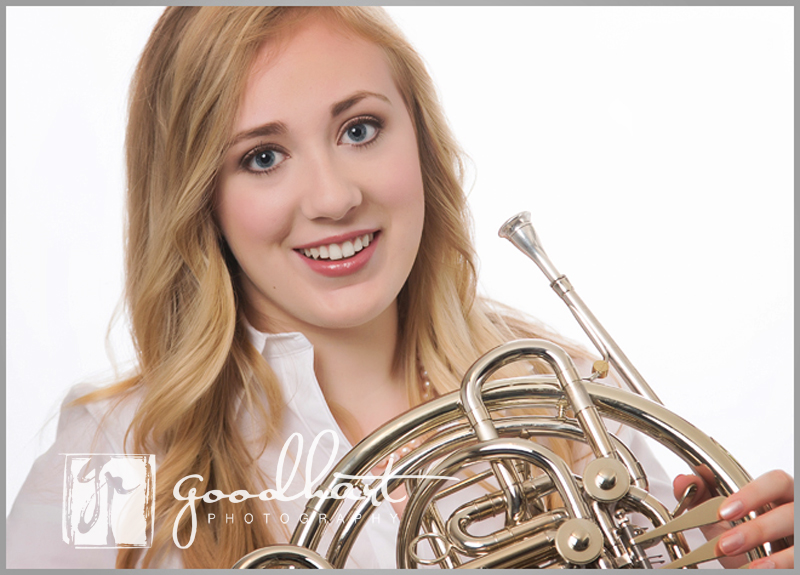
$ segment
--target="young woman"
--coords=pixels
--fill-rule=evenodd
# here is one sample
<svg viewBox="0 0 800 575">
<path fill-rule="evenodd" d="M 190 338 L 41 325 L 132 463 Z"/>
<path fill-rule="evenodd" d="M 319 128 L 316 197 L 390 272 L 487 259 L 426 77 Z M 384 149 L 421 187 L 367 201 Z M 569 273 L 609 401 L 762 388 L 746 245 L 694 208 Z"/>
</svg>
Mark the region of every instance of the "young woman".
<svg viewBox="0 0 800 575">
<path fill-rule="evenodd" d="M 159 466 L 152 548 L 97 551 L 46 545 L 27 565 L 227 567 L 252 549 L 287 540 L 306 500 L 264 503 L 259 500 L 200 502 L 195 525 L 173 489 L 257 493 L 280 480 L 281 449 L 295 431 L 310 440 L 329 429 L 340 445 L 322 441 L 305 476 L 291 483 L 295 488 L 383 423 L 429 398 L 456 389 L 463 373 L 479 355 L 512 338 L 545 334 L 476 295 L 475 260 L 469 233 L 469 216 L 459 177 L 459 149 L 450 134 L 422 61 L 379 10 L 359 8 L 169 8 L 154 30 L 134 77 L 127 139 L 128 201 L 126 295 L 138 360 L 137 373 L 117 385 L 84 395 L 86 388 L 76 388 L 61 418 L 56 446 L 35 464 L 39 485 L 29 480 L 9 521 L 9 563 L 21 564 L 18 543 L 39 529 L 45 539 L 60 535 L 63 453 L 154 453 Z M 759 543 L 791 535 L 792 479 L 778 473 L 760 478 L 729 499 L 732 520 L 770 501 L 777 509 L 728 533 L 725 541 L 743 537 L 742 545 L 722 547 L 733 556 Z M 352 552 L 352 567 L 385 566 L 394 541 L 393 508 L 383 505 L 384 522 L 369 526 L 368 539 Z M 792 548 L 770 558 L 779 567 L 793 564 Z M 574 462 L 582 456 L 554 443 L 566 460 Z M 677 478 L 677 491 L 695 478 Z M 245 513 L 265 521 L 244 522 Z"/>
</svg>

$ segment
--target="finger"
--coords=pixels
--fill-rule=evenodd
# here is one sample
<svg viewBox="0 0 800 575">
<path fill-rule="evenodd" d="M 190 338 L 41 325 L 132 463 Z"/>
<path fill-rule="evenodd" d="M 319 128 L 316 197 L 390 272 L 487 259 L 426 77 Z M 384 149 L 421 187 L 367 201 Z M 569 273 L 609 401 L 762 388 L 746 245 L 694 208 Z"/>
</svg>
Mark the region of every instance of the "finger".
<svg viewBox="0 0 800 575">
<path fill-rule="evenodd" d="M 697 487 L 697 491 L 689 505 L 693 507 L 709 498 L 709 493 L 706 483 L 701 478 L 694 475 L 678 475 L 673 481 L 673 489 L 676 500 L 680 500 L 688 487 L 694 483 Z"/>
<path fill-rule="evenodd" d="M 748 568 L 753 569 L 775 568 L 782 569 L 794 569 L 794 548 L 792 547 L 773 554 L 765 558 L 758 559 L 747 565 Z"/>
<path fill-rule="evenodd" d="M 718 491 L 716 487 L 717 483 L 715 475 L 708 466 L 704 465 L 693 467 L 695 474 L 702 478 L 705 483 L 709 497 L 711 497 L 719 495 Z"/>
<path fill-rule="evenodd" d="M 731 556 L 746 552 L 761 544 L 774 541 L 792 534 L 794 527 L 794 504 L 790 503 L 781 506 L 733 528 L 721 537 L 718 544 L 718 548 L 724 555 Z"/>
<path fill-rule="evenodd" d="M 746 485 L 739 491 L 729 496 L 720 508 L 719 513 L 720 517 L 731 521 L 739 519 L 751 511 L 755 510 L 769 503 L 781 504 L 793 501 L 794 491 L 794 482 L 792 477 L 783 470 L 773 470 L 763 475 Z"/>
</svg>

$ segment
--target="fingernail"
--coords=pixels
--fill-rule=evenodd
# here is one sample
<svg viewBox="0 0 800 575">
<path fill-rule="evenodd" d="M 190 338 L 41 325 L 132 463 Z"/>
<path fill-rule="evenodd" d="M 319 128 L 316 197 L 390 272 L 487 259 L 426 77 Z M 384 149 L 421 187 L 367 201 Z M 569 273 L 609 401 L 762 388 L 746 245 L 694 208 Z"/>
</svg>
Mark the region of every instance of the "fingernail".
<svg viewBox="0 0 800 575">
<path fill-rule="evenodd" d="M 719 542 L 720 549 L 727 555 L 735 554 L 744 544 L 745 540 L 743 535 L 737 531 L 736 531 L 721 538 Z"/>
<path fill-rule="evenodd" d="M 771 559 L 765 559 L 760 561 L 754 562 L 750 564 L 749 568 L 754 569 L 775 569 L 776 565 Z"/>
<path fill-rule="evenodd" d="M 720 507 L 719 512 L 720 517 L 723 519 L 729 520 L 735 517 L 743 511 L 744 507 L 743 503 L 741 501 L 735 500 L 734 501 L 725 503 Z"/>
</svg>

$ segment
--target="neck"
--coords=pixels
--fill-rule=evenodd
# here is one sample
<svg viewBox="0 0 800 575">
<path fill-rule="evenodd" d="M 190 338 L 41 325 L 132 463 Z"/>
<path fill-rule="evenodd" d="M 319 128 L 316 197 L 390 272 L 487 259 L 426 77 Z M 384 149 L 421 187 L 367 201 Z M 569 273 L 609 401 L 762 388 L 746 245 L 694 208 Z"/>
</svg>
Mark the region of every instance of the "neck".
<svg viewBox="0 0 800 575">
<path fill-rule="evenodd" d="M 351 328 L 331 330 L 311 328 L 301 330 L 314 347 L 314 367 L 319 384 L 329 406 L 348 440 L 354 445 L 368 434 L 409 408 L 408 394 L 405 383 L 406 375 L 401 368 L 395 370 L 395 357 L 398 340 L 398 317 L 396 301 L 379 316 L 367 324 Z"/>
<path fill-rule="evenodd" d="M 351 407 L 362 405 L 369 406 L 371 399 L 382 401 L 381 397 L 392 398 L 396 387 L 404 387 L 403 374 L 393 369 L 397 343 L 398 323 L 396 303 L 371 322 L 358 327 L 335 330 L 311 330 L 306 335 L 315 348 L 315 373 L 328 402 L 333 402 L 355 414 Z"/>
</svg>

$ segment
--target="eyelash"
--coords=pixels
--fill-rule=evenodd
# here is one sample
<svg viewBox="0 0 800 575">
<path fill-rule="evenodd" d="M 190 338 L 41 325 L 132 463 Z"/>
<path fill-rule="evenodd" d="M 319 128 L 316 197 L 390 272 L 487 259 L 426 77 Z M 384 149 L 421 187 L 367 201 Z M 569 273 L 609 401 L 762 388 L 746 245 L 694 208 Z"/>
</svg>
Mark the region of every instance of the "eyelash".
<svg viewBox="0 0 800 575">
<path fill-rule="evenodd" d="M 362 144 L 341 144 L 359 148 L 367 148 L 378 140 L 383 133 L 384 123 L 381 119 L 371 115 L 365 115 L 353 118 L 346 123 L 341 129 L 337 138 L 337 143 L 340 143 L 342 139 L 349 129 L 360 124 L 371 124 L 376 130 L 376 134 L 368 141 Z M 249 167 L 253 159 L 258 155 L 265 152 L 276 152 L 284 155 L 290 157 L 288 153 L 280 147 L 272 144 L 260 144 L 247 152 L 240 162 L 241 168 L 250 173 L 257 175 L 263 175 L 270 174 L 279 167 L 283 162 L 264 170 L 254 170 Z"/>
<path fill-rule="evenodd" d="M 256 170 L 249 167 L 254 158 L 260 154 L 266 152 L 276 152 L 285 155 L 288 159 L 289 154 L 281 148 L 272 144 L 260 144 L 245 154 L 240 163 L 242 169 L 250 173 L 257 175 L 264 175 L 272 172 L 279 167 L 284 162 L 282 162 L 264 170 Z"/>
<path fill-rule="evenodd" d="M 343 127 L 340 132 L 337 142 L 341 140 L 350 128 L 360 124 L 369 124 L 376 128 L 377 134 L 368 141 L 362 144 L 348 144 L 354 147 L 364 148 L 369 146 L 378 140 L 382 133 L 384 126 L 384 122 L 380 119 L 374 116 L 368 115 L 359 116 L 348 121 Z"/>
</svg>

